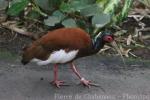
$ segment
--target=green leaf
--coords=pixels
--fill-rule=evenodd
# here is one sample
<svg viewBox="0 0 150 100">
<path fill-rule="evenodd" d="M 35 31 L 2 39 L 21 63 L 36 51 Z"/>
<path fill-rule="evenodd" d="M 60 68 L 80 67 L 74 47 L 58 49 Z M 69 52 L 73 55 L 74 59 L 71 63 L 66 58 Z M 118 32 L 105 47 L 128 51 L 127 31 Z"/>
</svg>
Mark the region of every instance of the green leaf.
<svg viewBox="0 0 150 100">
<path fill-rule="evenodd" d="M 55 11 L 55 13 L 54 11 L 52 15 L 59 18 L 61 20 L 63 20 L 66 16 L 58 10 Z"/>
<path fill-rule="evenodd" d="M 47 20 L 46 18 L 44 21 L 44 24 L 48 26 L 56 26 L 54 25 L 60 22 L 60 19 L 57 17 L 53 16 L 49 16 Z"/>
<path fill-rule="evenodd" d="M 62 26 L 63 25 L 66 27 L 77 27 L 75 20 L 71 18 L 67 19 L 62 22 Z"/>
<path fill-rule="evenodd" d="M 65 0 L 34 0 L 34 1 L 38 6 L 44 10 L 47 10 L 45 11 L 50 12 L 56 9 L 57 7 L 58 9 L 61 3 L 62 2 Z"/>
<path fill-rule="evenodd" d="M 53 10 L 52 3 L 51 5 L 50 0 L 34 0 L 35 4 L 37 5 L 44 10 L 48 11 L 52 11 Z"/>
<path fill-rule="evenodd" d="M 9 9 L 8 8 L 7 14 L 12 16 L 16 16 L 20 14 L 20 12 L 24 10 L 24 8 L 28 5 L 29 1 L 27 0 L 22 0 L 19 2 L 14 3 Z"/>
<path fill-rule="evenodd" d="M 60 6 L 60 10 L 64 12 L 67 12 L 68 13 L 77 11 L 80 12 L 80 10 L 85 8 L 88 7 L 93 4 L 93 0 L 72 0 L 70 1 L 66 3 L 67 2 L 62 2 L 62 4 Z"/>
<path fill-rule="evenodd" d="M 80 0 L 72 0 L 72 3 L 71 1 L 70 5 L 75 11 L 79 11 L 84 8 L 90 5 L 88 4 L 87 3 Z"/>
<path fill-rule="evenodd" d="M 92 19 L 92 24 L 98 28 L 102 28 L 103 27 L 110 22 L 110 18 L 111 19 L 109 14 L 99 14 L 95 15 Z"/>
<path fill-rule="evenodd" d="M 74 12 L 76 10 L 72 7 L 71 6 L 71 5 L 67 3 L 63 2 L 60 6 L 60 10 L 63 12 L 68 12 L 66 13 Z"/>
<path fill-rule="evenodd" d="M 87 16 L 91 16 L 96 15 L 96 14 L 101 12 L 101 8 L 96 4 L 92 4 L 94 5 L 90 5 L 86 7 L 83 9 L 81 9 L 80 13 L 82 14 L 80 15 Z"/>
<path fill-rule="evenodd" d="M 33 10 L 29 12 L 27 16 L 28 17 L 32 19 L 38 19 L 40 16 L 40 14 L 36 11 Z"/>
<path fill-rule="evenodd" d="M 8 5 L 8 1 L 4 0 L 0 0 L 0 10 L 5 9 L 6 9 L 6 8 Z"/>
</svg>

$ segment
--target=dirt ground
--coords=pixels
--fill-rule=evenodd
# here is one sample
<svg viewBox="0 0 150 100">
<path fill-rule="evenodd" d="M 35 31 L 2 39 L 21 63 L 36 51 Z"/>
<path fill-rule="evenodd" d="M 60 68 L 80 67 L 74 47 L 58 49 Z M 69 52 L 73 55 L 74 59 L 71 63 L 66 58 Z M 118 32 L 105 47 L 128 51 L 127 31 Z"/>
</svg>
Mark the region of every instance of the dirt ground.
<svg viewBox="0 0 150 100">
<path fill-rule="evenodd" d="M 125 67 L 119 57 L 111 57 L 96 55 L 89 57 L 78 59 L 75 63 L 78 67 L 83 76 L 92 81 L 99 84 L 102 87 L 92 87 L 89 89 L 79 84 L 80 82 L 76 76 L 72 72 L 68 65 L 61 65 L 59 69 L 59 80 L 66 80 L 64 81 L 71 86 L 64 86 L 59 89 L 55 87 L 48 83 L 53 80 L 53 74 L 52 70 L 54 65 L 44 66 L 38 66 L 31 63 L 24 67 L 20 62 L 20 57 L 13 54 L 1 53 L 0 60 L 0 100 L 150 100 L 150 61 L 143 61 L 139 60 L 127 59 L 126 60 L 127 65 Z"/>
</svg>

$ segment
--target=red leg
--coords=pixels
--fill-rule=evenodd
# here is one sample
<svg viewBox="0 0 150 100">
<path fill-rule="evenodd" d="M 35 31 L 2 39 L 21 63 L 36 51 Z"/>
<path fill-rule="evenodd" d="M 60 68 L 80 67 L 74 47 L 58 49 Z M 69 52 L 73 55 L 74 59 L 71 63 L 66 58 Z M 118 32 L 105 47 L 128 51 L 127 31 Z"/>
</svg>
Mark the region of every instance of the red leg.
<svg viewBox="0 0 150 100">
<path fill-rule="evenodd" d="M 91 83 L 91 81 L 87 80 L 83 77 L 81 76 L 76 67 L 72 62 L 71 64 L 71 68 L 73 71 L 78 77 L 83 85 L 89 87 L 90 89 L 90 86 L 98 86 L 98 84 Z"/>
<path fill-rule="evenodd" d="M 57 87 L 60 88 L 61 85 L 63 85 L 64 81 L 59 81 L 58 78 L 58 65 L 56 63 L 54 66 L 54 79 L 51 83 Z"/>
</svg>

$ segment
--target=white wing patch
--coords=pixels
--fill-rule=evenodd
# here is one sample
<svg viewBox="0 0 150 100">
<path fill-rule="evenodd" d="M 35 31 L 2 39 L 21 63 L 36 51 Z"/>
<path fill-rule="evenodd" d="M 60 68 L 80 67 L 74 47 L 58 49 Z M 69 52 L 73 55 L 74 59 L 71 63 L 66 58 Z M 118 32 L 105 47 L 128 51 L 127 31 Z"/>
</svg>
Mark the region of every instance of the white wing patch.
<svg viewBox="0 0 150 100">
<path fill-rule="evenodd" d="M 76 56 L 78 52 L 78 50 L 73 50 L 68 52 L 64 52 L 66 51 L 64 50 L 60 49 L 62 50 L 52 52 L 52 53 L 47 60 L 43 61 L 38 59 L 33 59 L 32 61 L 37 63 L 39 65 L 46 65 L 50 63 L 65 63 L 74 59 Z"/>
</svg>

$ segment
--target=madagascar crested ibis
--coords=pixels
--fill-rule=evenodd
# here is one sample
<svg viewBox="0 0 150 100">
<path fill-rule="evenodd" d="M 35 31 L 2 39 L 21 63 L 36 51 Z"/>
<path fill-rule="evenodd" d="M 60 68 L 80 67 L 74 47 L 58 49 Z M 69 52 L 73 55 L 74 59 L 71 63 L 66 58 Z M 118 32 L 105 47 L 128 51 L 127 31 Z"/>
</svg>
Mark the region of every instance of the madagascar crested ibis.
<svg viewBox="0 0 150 100">
<path fill-rule="evenodd" d="M 54 65 L 54 79 L 52 82 L 52 84 L 59 88 L 62 84 L 63 85 L 64 81 L 62 81 L 58 80 L 58 65 L 60 64 L 64 64 L 68 63 L 70 64 L 73 71 L 78 77 L 83 85 L 89 87 L 97 84 L 95 84 L 81 76 L 76 67 L 73 63 L 74 60 L 79 58 L 82 57 L 89 56 L 97 53 L 103 47 L 105 43 L 109 43 L 113 42 L 114 38 L 111 32 L 101 32 L 101 34 L 99 34 L 93 39 L 90 38 L 90 35 L 83 30 L 79 28 L 62 28 L 51 31 L 46 34 L 32 43 L 32 44 L 25 47 L 23 49 L 22 61 L 21 61 L 24 65 L 30 62 L 31 61 L 35 62 L 39 65 L 46 65 L 50 63 L 53 63 Z"/>
</svg>

